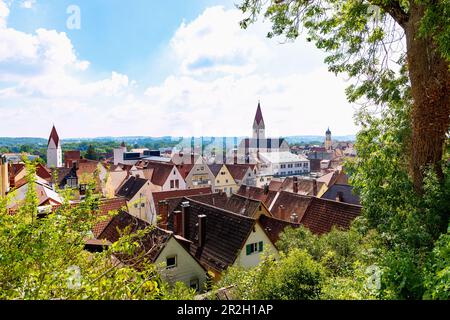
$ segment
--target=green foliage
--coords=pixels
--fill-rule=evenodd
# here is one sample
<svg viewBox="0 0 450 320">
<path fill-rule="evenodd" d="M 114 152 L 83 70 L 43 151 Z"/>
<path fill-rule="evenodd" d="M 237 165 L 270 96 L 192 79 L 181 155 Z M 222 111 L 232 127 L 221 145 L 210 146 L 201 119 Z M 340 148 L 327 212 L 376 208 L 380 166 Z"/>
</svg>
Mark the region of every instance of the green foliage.
<svg viewBox="0 0 450 320">
<path fill-rule="evenodd" d="M 193 298 L 193 292 L 179 283 L 173 288 L 161 279 L 155 267 L 138 254 L 139 268 L 121 264 L 113 256 L 126 253 L 131 254 L 135 253 L 137 240 L 145 234 L 148 230 L 135 234 L 124 234 L 119 241 L 100 253 L 90 253 L 84 250 L 84 241 L 92 236 L 91 229 L 102 219 L 93 213 L 98 206 L 98 196 L 93 192 L 94 184 L 90 183 L 87 189 L 85 201 L 74 207 L 69 202 L 70 189 L 63 193 L 65 197 L 63 204 L 57 211 L 44 217 L 37 217 L 36 194 L 34 188 L 29 187 L 24 204 L 13 214 L 7 213 L 7 199 L 0 199 L 0 299 L 163 299 L 167 297 L 189 299 Z M 27 163 L 27 178 L 29 185 L 33 186 L 34 176 L 33 164 Z"/>
<path fill-rule="evenodd" d="M 325 277 L 324 271 L 320 264 L 314 261 L 310 255 L 304 250 L 295 249 L 290 251 L 287 255 L 283 254 L 279 260 L 276 260 L 272 257 L 266 255 L 258 267 L 250 269 L 246 269 L 234 267 L 229 268 L 224 277 L 216 287 L 225 287 L 230 285 L 234 285 L 233 293 L 237 299 L 290 300 L 319 299 Z"/>
<path fill-rule="evenodd" d="M 431 253 L 425 269 L 425 290 L 424 298 L 429 299 L 435 299 L 450 300 L 450 224 L 446 234 L 442 234 L 436 243 L 434 248 Z"/>
</svg>

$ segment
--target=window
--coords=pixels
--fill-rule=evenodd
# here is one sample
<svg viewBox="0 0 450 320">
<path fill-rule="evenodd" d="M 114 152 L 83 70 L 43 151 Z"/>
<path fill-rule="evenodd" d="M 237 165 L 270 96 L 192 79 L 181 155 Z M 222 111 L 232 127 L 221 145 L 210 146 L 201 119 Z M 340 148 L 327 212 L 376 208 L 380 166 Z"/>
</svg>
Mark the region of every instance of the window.
<svg viewBox="0 0 450 320">
<path fill-rule="evenodd" d="M 174 175 L 176 175 L 176 171 L 174 169 L 173 174 Z"/>
<path fill-rule="evenodd" d="M 293 165 L 292 164 L 288 164 L 288 168 L 293 168 Z"/>
<path fill-rule="evenodd" d="M 145 203 L 141 203 L 141 207 L 145 207 Z"/>
<path fill-rule="evenodd" d="M 247 245 L 246 248 L 246 255 L 250 255 L 258 252 L 262 252 L 263 250 L 263 242 L 261 241 L 258 243 L 252 243 Z"/>
<path fill-rule="evenodd" d="M 178 188 L 179 188 L 179 180 L 177 180 L 179 179 L 175 180 L 175 187 Z"/>
<path fill-rule="evenodd" d="M 194 290 L 199 291 L 199 279 L 197 278 L 193 279 L 192 280 L 191 278 L 190 283 L 189 285 L 191 289 L 196 289 Z"/>
<path fill-rule="evenodd" d="M 308 163 L 306 161 L 304 164 L 303 162 L 303 167 L 307 168 L 308 167 Z"/>
<path fill-rule="evenodd" d="M 230 182 L 228 181 L 230 180 L 226 179 L 226 183 Z"/>
<path fill-rule="evenodd" d="M 287 165 L 283 164 L 279 167 L 283 169 L 287 167 L 285 166 Z"/>
<path fill-rule="evenodd" d="M 174 268 L 177 266 L 177 256 L 175 255 L 176 256 L 171 256 L 166 258 L 166 267 L 167 269 Z"/>
<path fill-rule="evenodd" d="M 174 187 L 174 180 L 170 180 L 170 188 L 173 189 Z"/>
<path fill-rule="evenodd" d="M 135 208 L 138 208 L 138 204 L 136 202 L 134 205 Z"/>
</svg>

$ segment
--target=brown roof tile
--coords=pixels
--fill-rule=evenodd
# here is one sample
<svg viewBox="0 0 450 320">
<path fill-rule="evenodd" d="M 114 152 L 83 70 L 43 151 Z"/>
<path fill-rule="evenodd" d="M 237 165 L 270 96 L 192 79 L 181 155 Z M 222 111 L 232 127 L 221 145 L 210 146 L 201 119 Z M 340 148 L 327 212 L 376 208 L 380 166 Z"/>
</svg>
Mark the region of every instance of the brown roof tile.
<svg viewBox="0 0 450 320">
<path fill-rule="evenodd" d="M 261 215 L 259 219 L 259 222 L 263 229 L 274 244 L 279 240 L 280 235 L 284 230 L 287 227 L 291 227 L 295 228 L 300 226 L 300 224 L 298 223 L 294 223 L 283 220 L 278 219 L 273 217 L 269 217 L 265 215 Z"/>
<path fill-rule="evenodd" d="M 269 208 L 271 204 L 278 192 L 269 190 L 266 192 L 264 189 L 256 187 L 241 185 L 237 193 L 239 195 L 250 198 L 256 200 L 262 201 Z"/>
<path fill-rule="evenodd" d="M 269 207 L 270 211 L 274 217 L 283 220 L 289 221 L 292 214 L 295 213 L 300 221 L 307 209 L 313 197 L 293 193 L 284 191 L 280 191 L 273 204 Z"/>
<path fill-rule="evenodd" d="M 316 234 L 322 234 L 331 231 L 332 227 L 335 226 L 342 229 L 348 229 L 352 221 L 361 214 L 361 206 L 354 205 L 318 198 L 313 198 L 313 199 L 308 207 L 301 220 L 301 224 L 302 224 Z"/>
<path fill-rule="evenodd" d="M 203 266 L 220 272 L 224 270 L 229 266 L 233 264 L 249 236 L 257 220 L 243 216 L 187 198 L 181 200 L 189 202 L 189 229 L 188 233 L 185 237 L 192 242 L 189 248 L 191 254 L 200 261 Z M 199 215 L 206 215 L 206 224 L 205 241 L 202 247 L 198 247 L 198 229 Z M 173 213 L 169 214 L 169 229 L 174 230 Z M 181 210 L 181 205 L 176 209 Z"/>
</svg>

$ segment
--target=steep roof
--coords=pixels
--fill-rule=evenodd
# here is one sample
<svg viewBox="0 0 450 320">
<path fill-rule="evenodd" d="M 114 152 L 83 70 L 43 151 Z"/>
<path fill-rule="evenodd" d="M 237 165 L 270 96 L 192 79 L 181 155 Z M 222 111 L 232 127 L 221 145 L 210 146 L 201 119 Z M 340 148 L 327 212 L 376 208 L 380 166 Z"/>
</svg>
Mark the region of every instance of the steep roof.
<svg viewBox="0 0 450 320">
<path fill-rule="evenodd" d="M 262 201 L 267 207 L 269 207 L 276 196 L 278 191 L 274 191 L 268 190 L 267 193 L 264 189 L 256 187 L 250 186 L 241 185 L 237 193 L 239 195 L 250 198 L 256 200 Z"/>
<path fill-rule="evenodd" d="M 250 234 L 257 220 L 243 216 L 187 198 L 182 201 L 189 201 L 190 213 L 188 216 L 188 233 L 185 237 L 192 242 L 189 247 L 190 253 L 205 267 L 221 272 L 234 263 Z M 204 246 L 198 247 L 198 231 L 199 215 L 206 215 L 206 228 Z M 169 216 L 168 228 L 174 231 L 174 215 L 172 212 Z M 180 205 L 177 209 L 181 210 Z"/>
<path fill-rule="evenodd" d="M 314 194 L 314 180 L 310 179 L 297 178 L 298 194 L 308 195 L 313 196 Z M 284 191 L 293 192 L 294 190 L 294 179 L 291 177 L 287 177 L 283 182 L 279 190 Z M 317 186 L 317 192 L 321 189 L 324 183 L 325 182 L 321 181 L 316 180 Z"/>
<path fill-rule="evenodd" d="M 242 196 L 237 194 L 233 194 L 228 200 L 223 208 L 223 209 L 242 215 L 249 217 L 255 217 L 255 214 L 258 210 L 261 205 L 262 207 L 262 201 L 256 200 Z"/>
<path fill-rule="evenodd" d="M 219 173 L 223 165 L 224 164 L 219 164 L 213 163 L 215 164 L 209 164 L 208 166 L 210 170 L 214 176 L 214 177 L 218 177 L 217 176 Z"/>
<path fill-rule="evenodd" d="M 260 125 L 262 123 L 264 126 L 264 122 L 261 109 L 260 103 L 258 103 L 257 110 L 255 115 L 254 122 L 256 125 Z"/>
<path fill-rule="evenodd" d="M 118 211 L 126 209 L 126 198 L 113 198 L 111 199 L 104 199 L 100 200 L 98 214 L 100 217 L 104 217 L 108 216 L 111 212 Z M 112 218 L 111 217 L 99 222 L 94 226 L 93 231 L 95 237 L 99 236 L 110 222 Z"/>
<path fill-rule="evenodd" d="M 57 147 L 60 143 L 59 137 L 57 132 L 55 126 L 53 125 L 51 133 L 48 140 L 48 146 L 49 144 L 52 139 Z"/>
<path fill-rule="evenodd" d="M 265 215 L 260 215 L 259 220 L 260 224 L 272 242 L 275 244 L 279 239 L 280 234 L 283 232 L 286 227 L 291 227 L 295 228 L 300 226 L 300 224 L 298 223 L 294 223 L 283 220 L 278 219 L 273 217 L 269 217 Z"/>
<path fill-rule="evenodd" d="M 252 167 L 250 165 L 240 164 L 227 164 L 226 166 L 232 176 L 235 180 L 242 181 L 246 176 L 247 171 Z"/>
<path fill-rule="evenodd" d="M 298 216 L 300 222 L 312 200 L 312 197 L 293 193 L 284 191 L 280 191 L 272 204 L 269 209 L 273 216 L 279 219 L 286 220 L 290 220 L 291 215 L 294 213 Z"/>
<path fill-rule="evenodd" d="M 50 181 L 52 178 L 52 176 L 49 170 L 41 164 L 38 164 L 36 167 L 36 175 L 45 180 Z"/>
<path fill-rule="evenodd" d="M 224 208 L 228 200 L 228 197 L 225 192 L 219 192 L 217 193 L 206 194 L 200 195 L 192 195 L 187 197 L 191 199 L 192 199 L 196 201 L 220 208 Z"/>
<path fill-rule="evenodd" d="M 359 196 L 353 193 L 353 187 L 349 185 L 343 184 L 339 184 L 335 183 L 330 187 L 327 190 L 322 196 L 321 198 L 323 199 L 336 200 L 336 199 L 339 193 L 342 197 L 341 201 L 347 203 L 356 205 L 360 205 L 360 201 Z"/>
<path fill-rule="evenodd" d="M 121 262 L 128 264 L 132 264 L 139 268 L 139 263 L 145 259 L 151 262 L 155 262 L 161 252 L 173 234 L 174 233 L 153 226 L 143 237 L 135 240 L 139 243 L 139 248 L 131 256 L 128 254 L 114 254 Z M 119 240 L 123 233 L 130 234 L 149 228 L 150 224 L 131 215 L 124 211 L 122 211 L 112 219 L 98 237 L 98 239 L 104 239 L 113 243 Z"/>
<path fill-rule="evenodd" d="M 130 176 L 128 180 L 122 185 L 116 193 L 119 196 L 127 198 L 129 200 L 133 198 L 142 188 L 148 181 L 147 179 L 138 178 L 134 176 Z"/>
<path fill-rule="evenodd" d="M 331 231 L 332 227 L 335 226 L 342 229 L 348 229 L 352 221 L 361 214 L 361 206 L 354 205 L 318 198 L 313 198 L 301 220 L 301 224 L 302 224 L 316 234 L 322 234 Z"/>
<path fill-rule="evenodd" d="M 170 175 L 175 168 L 175 165 L 173 164 L 158 162 L 146 161 L 145 165 L 143 166 L 147 169 L 153 169 L 153 173 L 151 178 L 151 182 L 155 185 L 160 186 L 164 185 Z"/>
<path fill-rule="evenodd" d="M 184 180 L 188 176 L 190 172 L 193 168 L 195 164 L 178 164 L 180 165 L 176 165 L 176 166 L 183 178 Z"/>
<path fill-rule="evenodd" d="M 159 210 L 158 203 L 161 201 L 176 198 L 181 198 L 189 196 L 199 195 L 206 194 L 210 194 L 212 193 L 212 189 L 211 187 L 207 187 L 205 188 L 190 189 L 178 190 L 166 191 L 152 192 L 153 199 L 156 211 L 156 212 L 159 216 Z M 170 211 L 170 205 L 169 207 L 169 213 Z"/>
</svg>

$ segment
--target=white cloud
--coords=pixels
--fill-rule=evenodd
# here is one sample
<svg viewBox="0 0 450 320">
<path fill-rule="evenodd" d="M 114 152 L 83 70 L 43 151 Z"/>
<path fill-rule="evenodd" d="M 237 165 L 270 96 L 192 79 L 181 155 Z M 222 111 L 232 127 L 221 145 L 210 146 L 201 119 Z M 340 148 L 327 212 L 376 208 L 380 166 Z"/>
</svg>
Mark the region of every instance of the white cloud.
<svg viewBox="0 0 450 320">
<path fill-rule="evenodd" d="M 56 124 L 62 137 L 121 135 L 150 135 L 154 136 L 173 135 L 249 135 L 258 99 L 261 99 L 268 134 L 275 135 L 323 134 L 329 125 L 335 135 L 355 132 L 352 118 L 353 110 L 346 102 L 344 94 L 345 83 L 328 72 L 322 62 L 324 56 L 310 44 L 301 40 L 294 43 L 282 44 L 265 37 L 269 26 L 259 23 L 246 30 L 240 30 L 238 23 L 241 18 L 239 10 L 226 10 L 221 7 L 208 8 L 192 22 L 183 22 L 174 34 L 167 46 L 167 54 L 161 58 L 174 57 L 172 72 L 164 81 L 139 93 L 137 84 L 126 75 L 113 72 L 106 78 L 86 80 L 85 72 L 90 62 L 79 59 L 71 41 L 65 33 L 52 30 L 39 29 L 32 35 L 6 27 L 7 12 L 1 5 L 5 3 L 0 0 L 0 24 L 4 16 L 5 25 L 0 30 L 0 111 L 7 120 L 7 126 L 0 128 L 0 135 L 15 136 L 46 136 L 52 123 Z"/>
<path fill-rule="evenodd" d="M 0 0 L 0 28 L 5 28 L 6 26 L 6 22 L 7 18 L 9 15 L 9 9 L 5 2 L 2 0 Z"/>
<path fill-rule="evenodd" d="M 26 9 L 30 9 L 35 5 L 36 1 L 37 0 L 23 0 L 21 3 L 21 7 Z"/>
</svg>

